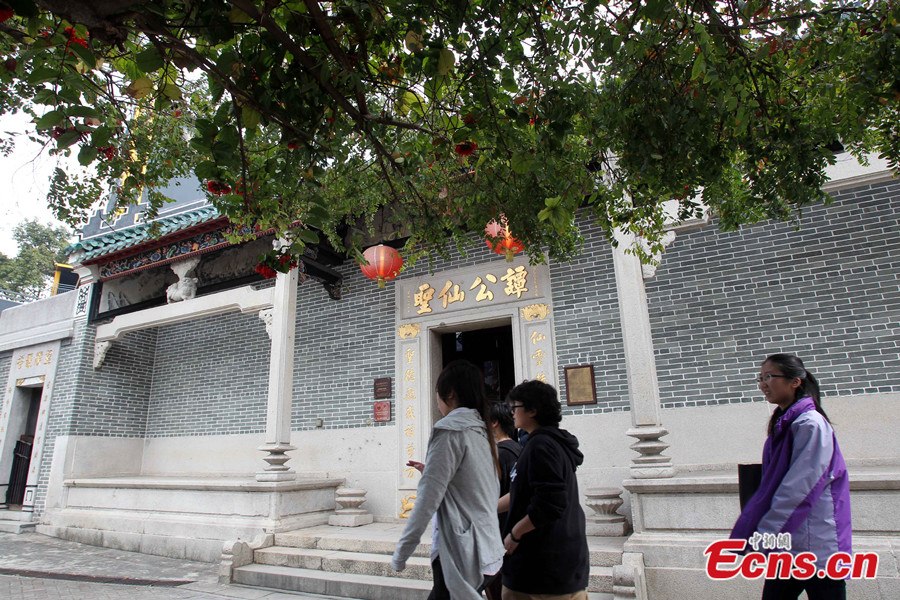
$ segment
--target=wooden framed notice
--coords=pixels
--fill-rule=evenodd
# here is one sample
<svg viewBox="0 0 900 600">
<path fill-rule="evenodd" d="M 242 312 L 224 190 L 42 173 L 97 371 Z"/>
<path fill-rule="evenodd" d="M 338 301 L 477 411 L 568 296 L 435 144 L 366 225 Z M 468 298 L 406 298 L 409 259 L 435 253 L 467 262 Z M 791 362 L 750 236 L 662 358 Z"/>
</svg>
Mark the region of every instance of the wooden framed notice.
<svg viewBox="0 0 900 600">
<path fill-rule="evenodd" d="M 389 422 L 391 419 L 391 401 L 376 401 L 373 405 L 373 416 L 375 422 Z"/>
<path fill-rule="evenodd" d="M 564 367 L 566 388 L 567 406 L 579 405 L 597 404 L 594 373 L 592 365 L 581 365 L 579 366 Z"/>
<path fill-rule="evenodd" d="M 374 398 L 378 400 L 383 399 L 387 399 L 392 397 L 392 380 L 389 376 L 384 378 L 376 378 L 374 381 Z"/>
</svg>

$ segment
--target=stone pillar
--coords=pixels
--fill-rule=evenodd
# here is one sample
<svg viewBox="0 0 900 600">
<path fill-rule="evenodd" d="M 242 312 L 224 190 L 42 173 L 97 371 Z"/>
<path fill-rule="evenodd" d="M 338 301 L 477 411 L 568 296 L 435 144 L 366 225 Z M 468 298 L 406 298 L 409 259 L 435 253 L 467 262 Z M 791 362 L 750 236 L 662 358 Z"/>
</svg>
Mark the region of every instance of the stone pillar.
<svg viewBox="0 0 900 600">
<path fill-rule="evenodd" d="M 613 247 L 613 259 L 622 332 L 632 420 L 633 427 L 626 432 L 628 436 L 637 438 L 637 442 L 630 447 L 640 454 L 632 462 L 630 475 L 634 478 L 659 478 L 672 477 L 675 473 L 670 458 L 661 454 L 669 446 L 660 439 L 669 432 L 662 427 L 659 392 L 647 302 L 640 259 L 635 255 L 625 251 L 635 243 L 634 236 L 619 229 L 616 233 L 617 247 Z"/>
<path fill-rule="evenodd" d="M 299 275 L 298 268 L 293 268 L 286 274 L 278 273 L 274 289 L 270 331 L 271 343 L 271 355 L 269 372 L 266 426 L 266 442 L 258 449 L 268 454 L 262 459 L 269 465 L 256 474 L 256 481 L 286 481 L 296 479 L 296 472 L 284 465 L 289 459 L 286 452 L 296 449 L 290 443 L 292 408 L 292 396 L 296 317 L 297 290 Z"/>
</svg>

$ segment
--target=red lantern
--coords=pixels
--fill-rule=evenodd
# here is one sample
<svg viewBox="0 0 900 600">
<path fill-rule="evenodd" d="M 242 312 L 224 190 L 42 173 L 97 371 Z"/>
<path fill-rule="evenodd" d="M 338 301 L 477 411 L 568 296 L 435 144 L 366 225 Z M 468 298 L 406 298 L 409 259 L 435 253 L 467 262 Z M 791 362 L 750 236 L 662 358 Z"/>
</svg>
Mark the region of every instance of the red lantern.
<svg viewBox="0 0 900 600">
<path fill-rule="evenodd" d="M 377 280 L 379 288 L 385 288 L 385 281 L 390 281 L 397 277 L 403 264 L 403 260 L 398 251 L 391 247 L 380 244 L 375 246 L 370 247 L 364 251 L 363 255 L 368 263 L 361 265 L 361 270 L 364 276 L 370 279 Z"/>
<path fill-rule="evenodd" d="M 505 215 L 501 215 L 500 224 L 496 220 L 492 220 L 485 226 L 486 242 L 487 246 L 493 250 L 497 254 L 505 255 L 507 262 L 511 262 L 516 254 L 524 250 L 524 245 L 520 241 L 513 237 L 509 229 L 507 220 Z"/>
</svg>

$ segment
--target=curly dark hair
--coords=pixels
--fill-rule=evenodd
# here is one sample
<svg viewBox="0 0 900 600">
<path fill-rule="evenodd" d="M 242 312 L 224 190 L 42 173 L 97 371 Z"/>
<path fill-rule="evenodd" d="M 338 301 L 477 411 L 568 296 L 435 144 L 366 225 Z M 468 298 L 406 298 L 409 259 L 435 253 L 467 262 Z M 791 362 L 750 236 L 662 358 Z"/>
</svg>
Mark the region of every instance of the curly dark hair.
<svg viewBox="0 0 900 600">
<path fill-rule="evenodd" d="M 507 403 L 521 403 L 524 410 L 536 410 L 535 419 L 539 426 L 556 426 L 561 422 L 562 418 L 561 406 L 555 388 L 549 384 L 536 380 L 528 380 L 514 387 L 507 396 Z"/>
</svg>

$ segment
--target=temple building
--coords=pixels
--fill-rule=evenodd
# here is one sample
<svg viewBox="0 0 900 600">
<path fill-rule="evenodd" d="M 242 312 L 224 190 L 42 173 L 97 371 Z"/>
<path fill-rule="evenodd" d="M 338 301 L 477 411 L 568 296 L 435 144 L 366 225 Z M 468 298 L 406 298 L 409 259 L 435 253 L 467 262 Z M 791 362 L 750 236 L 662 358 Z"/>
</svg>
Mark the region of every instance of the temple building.
<svg viewBox="0 0 900 600">
<path fill-rule="evenodd" d="M 0 377 L 6 377 L 0 412 L 0 515 L 0 531 L 27 530 L 98 545 L 223 564 L 223 579 L 273 587 L 290 578 L 289 588 L 352 597 L 425 598 L 428 572 L 411 569 L 398 578 L 387 572 L 388 540 L 414 507 L 419 473 L 405 465 L 409 459 L 424 460 L 432 423 L 438 418 L 433 392 L 436 376 L 447 362 L 463 357 L 481 366 L 489 393 L 500 400 L 519 381 L 538 378 L 557 387 L 563 407 L 563 427 L 577 436 L 586 459 L 578 472 L 592 548 L 591 590 L 601 598 L 743 598 L 756 596 L 760 581 L 712 581 L 705 575 L 705 547 L 726 536 L 739 513 L 737 464 L 759 462 L 771 409 L 753 381 L 765 356 L 778 352 L 796 353 L 822 382 L 824 406 L 833 423 L 851 474 L 854 550 L 876 552 L 881 560 L 878 579 L 852 582 L 849 598 L 900 598 L 900 445 L 900 184 L 883 162 L 864 167 L 842 154 L 827 187 L 835 201 L 805 208 L 797 224 L 768 221 L 723 233 L 714 218 L 672 225 L 656 265 L 643 265 L 626 248 L 637 241 L 624 235 L 614 249 L 586 214 L 580 221 L 583 249 L 572 261 L 531 264 L 523 253 L 508 262 L 475 233 L 464 249 L 448 248 L 448 257 L 421 261 L 380 290 L 342 250 L 324 243 L 308 248 L 301 267 L 265 280 L 253 268 L 275 241 L 267 231 L 238 246 L 227 241 L 230 225 L 189 179 L 168 191 L 177 200 L 158 215 L 156 237 L 136 205 L 123 213 L 100 211 L 84 229 L 68 261 L 80 278 L 76 290 L 0 312 Z M 385 558 L 330 561 L 360 565 L 355 581 L 321 554 L 324 550 Z"/>
</svg>

